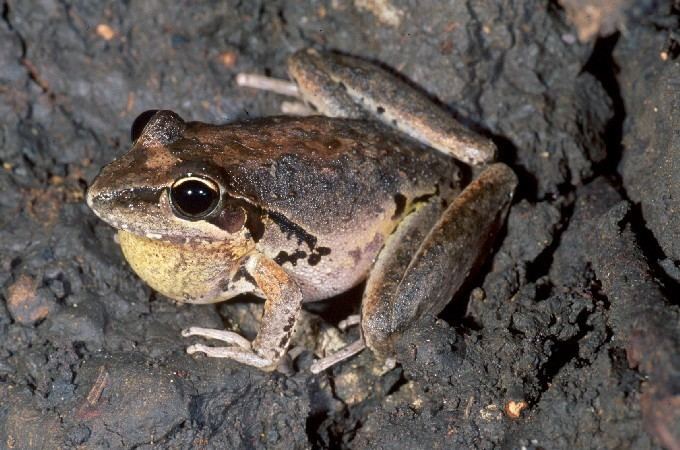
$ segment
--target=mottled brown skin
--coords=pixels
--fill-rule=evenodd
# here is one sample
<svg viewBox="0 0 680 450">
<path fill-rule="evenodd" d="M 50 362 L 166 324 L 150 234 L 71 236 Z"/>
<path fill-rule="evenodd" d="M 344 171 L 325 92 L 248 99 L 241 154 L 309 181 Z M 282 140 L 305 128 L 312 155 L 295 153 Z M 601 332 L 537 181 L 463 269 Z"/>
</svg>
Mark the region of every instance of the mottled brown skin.
<svg viewBox="0 0 680 450">
<path fill-rule="evenodd" d="M 496 154 L 496 147 L 492 142 L 469 130 L 453 119 L 450 113 L 433 103 L 430 99 L 395 75 L 373 64 L 355 57 L 327 52 L 322 54 L 312 49 L 297 51 L 289 60 L 289 72 L 302 92 L 303 98 L 322 114 L 332 117 L 345 117 L 376 120 L 394 128 L 429 146 L 468 164 L 478 165 L 492 162 Z"/>
<path fill-rule="evenodd" d="M 291 57 L 289 67 L 304 100 L 319 111 L 339 117 L 275 117 L 219 126 L 185 121 L 171 111 L 157 111 L 148 121 L 129 152 L 105 167 L 87 191 L 87 203 L 97 215 L 119 230 L 121 248 L 134 270 L 157 291 L 182 302 L 201 303 L 222 301 L 244 292 L 266 297 L 261 329 L 252 343 L 232 332 L 191 327 L 182 334 L 223 340 L 227 347 L 190 346 L 187 351 L 228 358 L 266 370 L 274 369 L 287 350 L 303 302 L 331 297 L 368 279 L 362 306 L 362 340 L 317 366 L 317 371 L 354 353 L 366 345 L 383 358 L 392 357 L 394 338 L 425 312 L 439 312 L 483 255 L 507 211 L 517 179 L 507 165 L 493 164 L 460 194 L 460 172 L 453 156 L 478 164 L 491 159 L 496 151 L 492 142 L 467 130 L 423 96 L 384 70 L 356 59 L 302 50 Z M 201 216 L 188 216 L 177 203 L 173 188 L 189 180 L 214 192 L 213 201 Z M 380 119 L 384 124 L 368 121 L 368 117 Z"/>
<path fill-rule="evenodd" d="M 142 136 L 130 152 L 104 168 L 90 188 L 91 206 L 104 220 L 121 229 L 123 223 L 133 235 L 159 236 L 162 240 L 176 242 L 233 242 L 236 236 L 224 229 L 218 218 L 207 224 L 192 223 L 190 227 L 175 218 L 165 197 L 169 187 L 177 178 L 189 174 L 202 174 L 218 182 L 224 190 L 224 209 L 242 208 L 248 218 L 243 221 L 246 234 L 237 237 L 240 257 L 252 248 L 290 269 L 306 300 L 326 298 L 349 289 L 364 279 L 386 238 L 416 203 L 435 197 L 443 201 L 452 201 L 459 191 L 458 169 L 454 160 L 438 152 L 433 152 L 413 141 L 403 139 L 377 123 L 321 117 L 296 118 L 276 117 L 220 126 L 184 121 L 170 111 L 160 111 L 148 124 Z M 182 130 L 160 145 L 148 137 L 160 134 L 157 128 Z M 230 292 L 228 297 L 174 298 L 190 302 L 220 301 L 241 292 Z"/>
<path fill-rule="evenodd" d="M 393 234 L 376 261 L 366 287 L 362 304 L 361 325 L 366 345 L 379 355 L 386 357 L 391 355 L 395 339 L 408 327 L 426 314 L 436 315 L 441 312 L 468 277 L 470 273 L 481 261 L 502 224 L 517 180 L 513 171 L 503 164 L 494 164 L 483 172 L 444 211 L 436 204 L 430 203 L 405 220 Z"/>
</svg>

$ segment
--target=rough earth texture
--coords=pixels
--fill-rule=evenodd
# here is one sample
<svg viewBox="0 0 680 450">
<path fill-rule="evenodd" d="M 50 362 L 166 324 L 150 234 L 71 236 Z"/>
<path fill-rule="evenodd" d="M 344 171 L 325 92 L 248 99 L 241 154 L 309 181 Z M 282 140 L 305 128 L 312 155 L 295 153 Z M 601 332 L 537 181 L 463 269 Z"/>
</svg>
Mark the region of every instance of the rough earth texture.
<svg viewBox="0 0 680 450">
<path fill-rule="evenodd" d="M 101 2 L 43 0 L 2 2 L 0 26 L 0 420 L 0 448 L 636 448 L 680 448 L 680 162 L 678 5 L 670 1 L 615 1 L 598 23 L 573 13 L 580 8 L 602 9 L 603 2 L 478 1 L 334 0 L 309 2 L 277 1 L 155 1 Z M 85 188 L 103 165 L 129 148 L 129 126 L 140 112 L 154 108 L 173 109 L 187 119 L 220 122 L 280 113 L 281 96 L 238 88 L 233 80 L 240 71 L 285 77 L 285 58 L 296 49 L 310 46 L 341 51 L 379 62 L 399 72 L 444 105 L 465 124 L 495 139 L 502 157 L 520 176 L 520 188 L 492 258 L 438 318 L 427 317 L 400 340 L 400 366 L 385 373 L 368 351 L 316 377 L 308 372 L 313 349 L 355 339 L 356 329 L 342 334 L 334 326 L 347 314 L 357 310 L 360 288 L 337 301 L 314 305 L 298 342 L 308 348 L 295 354 L 284 373 L 266 374 L 231 362 L 186 356 L 180 330 L 189 325 L 236 329 L 252 337 L 260 307 L 247 301 L 218 306 L 176 305 L 145 287 L 124 262 L 111 228 L 99 221 L 82 202 Z"/>
</svg>

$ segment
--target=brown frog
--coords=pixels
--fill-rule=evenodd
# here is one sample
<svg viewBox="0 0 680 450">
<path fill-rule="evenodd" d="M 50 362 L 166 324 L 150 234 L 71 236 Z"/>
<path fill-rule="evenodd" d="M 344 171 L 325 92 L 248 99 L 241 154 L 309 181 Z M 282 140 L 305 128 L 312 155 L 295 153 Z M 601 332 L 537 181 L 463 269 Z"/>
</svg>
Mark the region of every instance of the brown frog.
<svg viewBox="0 0 680 450">
<path fill-rule="evenodd" d="M 333 297 L 367 279 L 360 315 L 361 339 L 337 353 L 317 361 L 312 368 L 315 373 L 368 347 L 381 359 L 393 359 L 395 338 L 426 313 L 439 313 L 488 249 L 507 212 L 518 179 L 504 163 L 487 165 L 478 177 L 461 190 L 463 176 L 459 160 L 472 165 L 486 165 L 495 157 L 495 144 L 463 127 L 425 96 L 379 66 L 348 56 L 303 49 L 289 57 L 289 71 L 304 102 L 321 116 L 264 118 L 224 125 L 187 122 L 169 110 L 142 114 L 133 128 L 134 145 L 128 153 L 104 167 L 87 191 L 87 204 L 103 220 L 117 228 L 121 248 L 131 266 L 154 290 L 179 301 L 193 303 L 219 302 L 247 292 L 266 298 L 259 334 L 252 342 L 233 332 L 193 327 L 183 331 L 183 336 L 201 336 L 225 341 L 226 347 L 191 345 L 187 352 L 227 358 L 266 370 L 274 370 L 288 349 L 303 303 Z"/>
</svg>

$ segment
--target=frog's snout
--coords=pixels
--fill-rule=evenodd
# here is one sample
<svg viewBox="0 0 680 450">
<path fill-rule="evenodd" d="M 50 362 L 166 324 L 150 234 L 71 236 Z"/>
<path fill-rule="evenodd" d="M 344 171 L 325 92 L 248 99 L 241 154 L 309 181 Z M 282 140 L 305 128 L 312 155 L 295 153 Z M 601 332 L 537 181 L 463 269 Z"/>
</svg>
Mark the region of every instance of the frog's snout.
<svg viewBox="0 0 680 450">
<path fill-rule="evenodd" d="M 106 173 L 106 166 L 87 188 L 85 196 L 86 203 L 91 210 L 99 217 L 104 219 L 106 215 L 106 211 L 110 210 L 115 197 L 115 189 L 112 188 Z"/>
<path fill-rule="evenodd" d="M 93 180 L 93 181 L 87 188 L 85 197 L 86 203 L 91 210 L 98 216 L 100 216 L 99 209 L 99 194 L 100 190 L 98 186 L 98 182 L 99 176 Z"/>
</svg>

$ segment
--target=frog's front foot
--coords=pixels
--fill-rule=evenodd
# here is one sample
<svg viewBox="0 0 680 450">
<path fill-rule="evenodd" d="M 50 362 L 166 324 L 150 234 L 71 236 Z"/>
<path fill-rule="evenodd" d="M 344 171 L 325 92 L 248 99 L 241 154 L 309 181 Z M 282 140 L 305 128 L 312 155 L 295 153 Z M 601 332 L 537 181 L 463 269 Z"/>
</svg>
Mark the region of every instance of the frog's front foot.
<svg viewBox="0 0 680 450">
<path fill-rule="evenodd" d="M 187 348 L 187 353 L 191 354 L 198 353 L 203 353 L 209 357 L 231 359 L 241 363 L 262 369 L 266 369 L 275 365 L 276 361 L 260 356 L 253 350 L 251 342 L 238 334 L 230 331 L 197 327 L 185 328 L 181 333 L 183 337 L 198 336 L 210 339 L 215 339 L 225 342 L 230 345 L 226 347 L 213 347 L 200 344 L 193 344 Z"/>
</svg>

